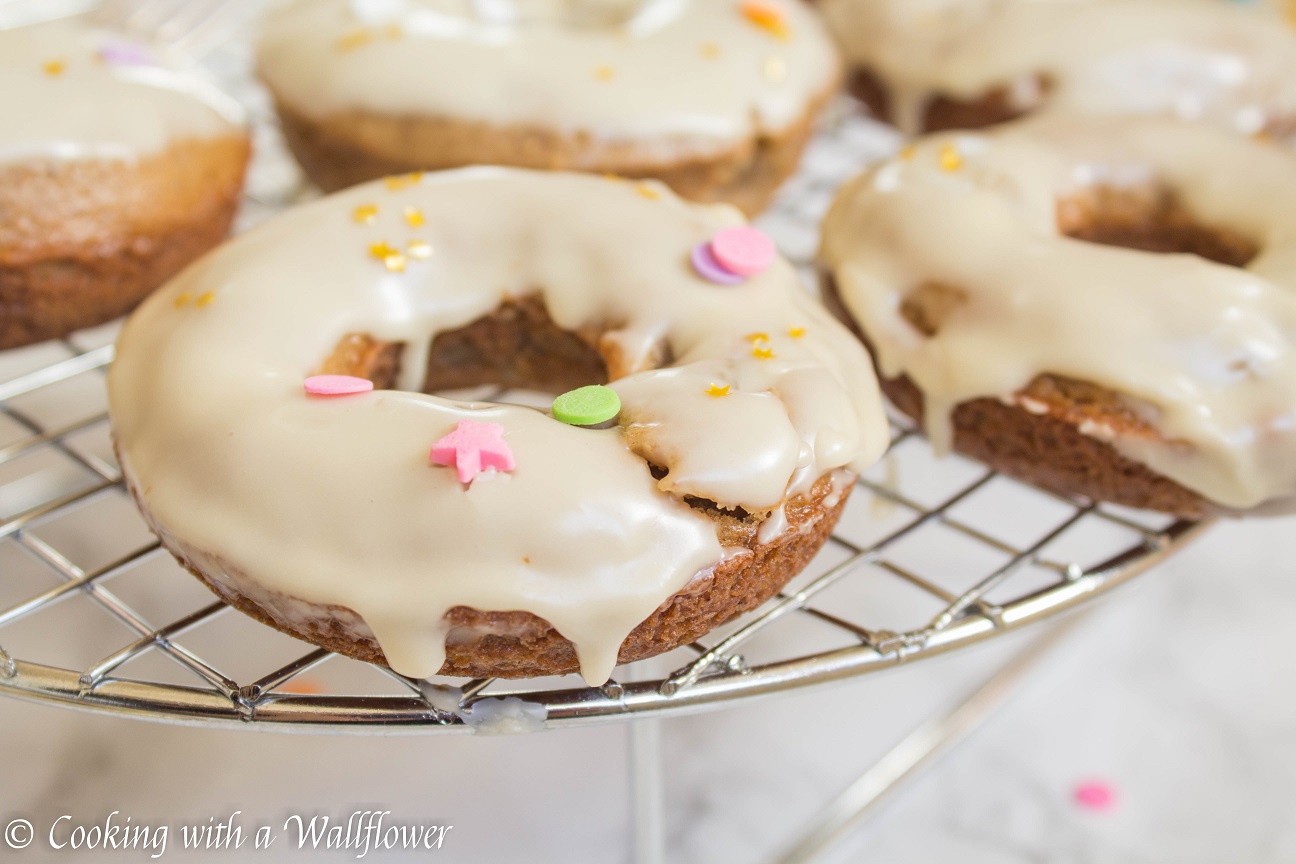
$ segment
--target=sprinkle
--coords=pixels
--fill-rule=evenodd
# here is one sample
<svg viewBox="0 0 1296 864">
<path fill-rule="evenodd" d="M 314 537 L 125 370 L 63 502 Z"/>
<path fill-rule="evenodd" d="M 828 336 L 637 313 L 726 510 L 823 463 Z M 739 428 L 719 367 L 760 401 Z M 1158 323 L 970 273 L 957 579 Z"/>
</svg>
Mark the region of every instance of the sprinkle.
<svg viewBox="0 0 1296 864">
<path fill-rule="evenodd" d="M 358 206 L 353 213 L 353 217 L 355 222 L 366 225 L 373 224 L 377 217 L 380 209 L 375 205 L 371 204 Z"/>
<path fill-rule="evenodd" d="M 941 148 L 940 157 L 940 164 L 942 169 L 948 172 L 952 172 L 960 170 L 963 166 L 963 158 L 957 147 L 952 144 L 946 144 Z"/>
<path fill-rule="evenodd" d="M 730 395 L 731 385 L 723 385 L 723 386 L 712 383 L 705 391 L 707 395 L 718 398 Z"/>
<path fill-rule="evenodd" d="M 373 33 L 366 29 L 360 29 L 351 32 L 340 38 L 335 44 L 336 49 L 343 52 L 349 52 L 357 49 L 369 43 L 373 40 Z"/>
<path fill-rule="evenodd" d="M 769 3 L 750 0 L 740 5 L 741 12 L 748 21 L 776 38 L 783 40 L 790 38 L 790 31 L 782 11 Z"/>
<path fill-rule="evenodd" d="M 553 416 L 559 421 L 569 425 L 584 427 L 599 426 L 615 419 L 621 410 L 621 400 L 615 391 L 605 386 L 591 385 L 567 392 L 554 399 L 552 406 Z"/>
<path fill-rule="evenodd" d="M 775 55 L 767 58 L 763 64 L 763 72 L 764 76 L 768 82 L 776 84 L 781 83 L 787 78 L 788 72 L 786 61 L 780 56 Z"/>
<path fill-rule="evenodd" d="M 804 337 L 806 333 L 806 329 L 803 327 L 790 327 L 787 332 L 790 337 L 794 339 L 800 339 Z"/>
<path fill-rule="evenodd" d="M 594 73 L 596 78 L 600 81 L 607 82 L 612 80 L 615 76 L 615 70 L 610 66 L 603 65 L 596 68 Z"/>
<path fill-rule="evenodd" d="M 280 693 L 299 695 L 319 695 L 325 693 L 325 688 L 314 678 L 307 676 L 300 676 L 290 680 L 276 689 Z"/>
<path fill-rule="evenodd" d="M 650 200 L 657 200 L 661 197 L 659 191 L 650 184 L 646 182 L 636 183 L 636 190 L 639 195 Z"/>
<path fill-rule="evenodd" d="M 625 178 L 617 174 L 609 172 L 605 172 L 600 176 L 609 182 L 620 183 L 626 182 Z"/>
<path fill-rule="evenodd" d="M 403 29 L 399 23 L 392 23 L 385 26 L 383 33 L 390 40 L 398 40 L 403 38 L 405 34 Z"/>
<path fill-rule="evenodd" d="M 516 465 L 514 455 L 503 439 L 503 426 L 495 423 L 482 423 L 470 420 L 460 420 L 454 430 L 434 443 L 430 453 L 430 462 L 435 465 L 455 467 L 460 483 L 469 484 L 479 474 L 488 469 L 512 471 Z"/>
<path fill-rule="evenodd" d="M 1106 783 L 1099 781 L 1089 781 L 1077 785 L 1073 793 L 1073 797 L 1077 804 L 1086 809 L 1097 811 L 1105 811 L 1113 809 L 1116 803 L 1116 793 L 1113 787 Z"/>
<path fill-rule="evenodd" d="M 709 243 L 701 243 L 694 247 L 690 256 L 691 263 L 696 273 L 704 279 L 713 283 L 723 285 L 737 285 L 745 282 L 744 278 L 727 270 L 718 263 L 713 256 Z"/>
<path fill-rule="evenodd" d="M 425 223 L 425 217 L 422 211 L 412 206 L 406 206 L 403 211 L 403 215 L 406 222 L 410 227 L 422 227 Z"/>
<path fill-rule="evenodd" d="M 744 338 L 751 343 L 765 342 L 769 342 L 770 340 L 769 334 L 764 332 L 754 332 L 746 335 Z"/>
<path fill-rule="evenodd" d="M 66 65 L 64 61 L 60 60 L 50 60 L 43 64 L 42 70 L 46 75 L 53 76 L 58 76 L 63 74 L 66 69 Z"/>
<path fill-rule="evenodd" d="M 383 262 L 388 270 L 394 272 L 403 272 L 407 262 L 405 255 L 398 249 L 385 242 L 380 242 L 371 245 L 369 250 L 371 256 Z"/>
<path fill-rule="evenodd" d="M 758 229 L 746 226 L 725 229 L 717 233 L 710 243 L 710 251 L 717 262 L 728 271 L 743 277 L 752 277 L 762 272 L 772 264 L 777 254 L 774 244 L 767 235 Z"/>
<path fill-rule="evenodd" d="M 772 349 L 758 346 L 753 348 L 752 355 L 754 358 L 762 360 L 767 360 L 774 359 L 775 355 Z"/>
<path fill-rule="evenodd" d="M 193 297 L 191 293 L 186 291 L 176 297 L 173 302 L 174 307 L 178 309 L 183 307 L 192 301 Z"/>
<path fill-rule="evenodd" d="M 703 57 L 709 59 L 717 59 L 721 54 L 721 48 L 716 42 L 707 42 L 702 45 L 700 51 Z"/>
<path fill-rule="evenodd" d="M 215 295 L 213 291 L 206 291 L 196 298 L 195 305 L 200 308 L 210 305 L 215 299 Z"/>
<path fill-rule="evenodd" d="M 336 396 L 357 394 L 371 391 L 375 388 L 373 382 L 367 379 L 348 375 L 317 375 L 305 378 L 304 387 L 306 393 L 318 396 Z"/>
<path fill-rule="evenodd" d="M 410 257 L 419 260 L 425 260 L 431 257 L 434 252 L 433 248 L 429 242 L 418 240 L 412 240 L 407 247 L 407 251 Z"/>
<path fill-rule="evenodd" d="M 898 156 L 901 160 L 906 161 L 912 160 L 916 153 L 916 147 L 912 144 L 907 144 L 899 151 Z"/>
<path fill-rule="evenodd" d="M 423 179 L 423 172 L 413 172 L 408 174 L 389 176 L 383 179 L 386 187 L 389 191 L 397 191 L 418 184 Z"/>
</svg>

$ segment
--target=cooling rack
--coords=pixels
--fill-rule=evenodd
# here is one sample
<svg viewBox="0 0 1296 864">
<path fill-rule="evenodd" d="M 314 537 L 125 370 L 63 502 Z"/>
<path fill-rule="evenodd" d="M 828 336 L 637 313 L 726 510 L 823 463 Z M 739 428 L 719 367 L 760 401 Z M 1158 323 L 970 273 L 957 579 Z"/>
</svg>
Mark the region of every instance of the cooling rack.
<svg viewBox="0 0 1296 864">
<path fill-rule="evenodd" d="M 200 588 L 151 538 L 125 494 L 110 442 L 104 385 L 116 324 L 63 340 L 0 354 L 0 693 L 78 708 L 181 723 L 299 731 L 508 732 L 696 712 L 744 699 L 850 678 L 956 649 L 1043 619 L 1114 588 L 1174 552 L 1206 526 L 1057 495 L 1017 483 L 958 456 L 937 460 L 918 431 L 897 418 L 887 459 L 860 480 L 837 530 L 813 564 L 769 603 L 694 644 L 617 671 L 602 687 L 587 687 L 575 676 L 524 682 L 413 680 L 302 644 L 234 613 Z M 891 135 L 843 102 L 833 108 L 799 172 L 761 223 L 811 284 L 818 223 L 838 184 L 897 145 Z M 265 97 L 248 82 L 246 56 L 233 55 L 223 75 L 252 113 L 258 146 L 242 228 L 308 195 L 283 151 Z"/>
</svg>

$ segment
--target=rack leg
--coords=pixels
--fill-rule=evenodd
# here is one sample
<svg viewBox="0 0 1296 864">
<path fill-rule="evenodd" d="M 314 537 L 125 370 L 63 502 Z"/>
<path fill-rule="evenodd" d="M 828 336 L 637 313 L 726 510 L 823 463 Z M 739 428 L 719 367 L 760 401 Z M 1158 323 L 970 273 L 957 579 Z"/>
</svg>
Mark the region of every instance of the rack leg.
<svg viewBox="0 0 1296 864">
<path fill-rule="evenodd" d="M 879 803 L 905 780 L 954 746 L 986 721 L 1021 684 L 1026 677 L 1057 644 L 1092 612 L 1086 609 L 1057 623 L 992 674 L 962 702 L 947 713 L 930 719 L 915 729 L 828 805 L 792 847 L 776 860 L 776 864 L 811 864 L 821 860 L 871 814 Z"/>
<path fill-rule="evenodd" d="M 629 722 L 629 776 L 633 851 L 632 858 L 633 864 L 662 864 L 665 860 L 665 824 L 661 737 L 662 733 L 661 720 L 646 718 Z"/>
</svg>

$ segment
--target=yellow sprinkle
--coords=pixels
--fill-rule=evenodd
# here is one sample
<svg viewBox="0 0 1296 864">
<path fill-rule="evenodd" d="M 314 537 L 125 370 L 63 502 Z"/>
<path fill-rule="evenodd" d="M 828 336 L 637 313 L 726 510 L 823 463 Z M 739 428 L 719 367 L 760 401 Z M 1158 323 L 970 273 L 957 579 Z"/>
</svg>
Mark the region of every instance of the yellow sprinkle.
<svg viewBox="0 0 1296 864">
<path fill-rule="evenodd" d="M 741 12 L 748 21 L 778 39 L 785 40 L 790 38 L 790 30 L 781 10 L 769 4 L 755 0 L 750 0 L 741 6 Z"/>
<path fill-rule="evenodd" d="M 609 66 L 600 66 L 596 68 L 594 73 L 596 78 L 601 81 L 606 82 L 611 81 L 615 76 L 615 70 Z"/>
<path fill-rule="evenodd" d="M 197 297 L 195 305 L 200 308 L 211 304 L 215 299 L 215 294 L 211 291 L 207 291 Z"/>
<path fill-rule="evenodd" d="M 410 227 L 422 227 L 425 223 L 425 217 L 421 210 L 411 206 L 406 206 L 403 211 L 403 215 L 405 220 Z"/>
<path fill-rule="evenodd" d="M 614 173 L 606 172 L 602 174 L 603 179 L 613 182 L 619 183 L 626 182 L 625 178 Z"/>
<path fill-rule="evenodd" d="M 1274 139 L 1271 133 L 1267 130 L 1261 130 L 1253 134 L 1253 140 L 1262 144 L 1274 144 Z"/>
<path fill-rule="evenodd" d="M 42 69 L 45 74 L 51 76 L 59 76 L 66 70 L 66 64 L 60 60 L 51 60 L 43 64 Z"/>
<path fill-rule="evenodd" d="M 380 209 L 375 205 L 370 204 L 358 206 L 353 213 L 353 217 L 356 222 L 362 224 L 372 224 L 376 219 Z"/>
<path fill-rule="evenodd" d="M 335 47 L 340 51 L 347 52 L 355 50 L 369 43 L 373 40 L 373 33 L 366 29 L 360 29 L 351 32 L 343 36 L 336 42 Z"/>
<path fill-rule="evenodd" d="M 748 341 L 754 344 L 760 342 L 769 342 L 770 340 L 769 334 L 764 332 L 754 332 L 746 335 L 744 338 Z"/>
<path fill-rule="evenodd" d="M 731 385 L 726 385 L 722 386 L 713 383 L 707 388 L 705 392 L 712 397 L 724 397 L 730 395 Z"/>
<path fill-rule="evenodd" d="M 963 158 L 957 147 L 951 144 L 947 144 L 942 147 L 940 155 L 940 164 L 942 169 L 948 172 L 952 172 L 960 170 L 963 166 Z"/>
<path fill-rule="evenodd" d="M 370 246 L 370 252 L 371 256 L 381 261 L 390 272 L 404 272 L 407 261 L 406 256 L 397 249 L 385 242 L 380 242 Z"/>
<path fill-rule="evenodd" d="M 763 68 L 763 74 L 767 81 L 774 84 L 782 83 L 787 77 L 788 71 L 786 62 L 782 57 L 775 55 L 768 58 L 764 61 Z"/>
<path fill-rule="evenodd" d="M 433 247 L 425 241 L 415 240 L 408 244 L 407 251 L 410 257 L 419 260 L 423 260 L 431 257 L 434 252 Z"/>
<path fill-rule="evenodd" d="M 415 172 L 403 175 L 394 175 L 384 178 L 384 182 L 387 189 L 391 191 L 397 191 L 418 184 L 423 179 L 423 172 Z"/>
<path fill-rule="evenodd" d="M 636 185 L 636 190 L 639 195 L 650 200 L 658 200 L 660 197 L 660 192 L 648 183 L 640 183 Z"/>
<path fill-rule="evenodd" d="M 788 331 L 789 336 L 794 339 L 799 339 L 803 338 L 806 332 L 805 327 L 791 327 Z"/>
<path fill-rule="evenodd" d="M 404 37 L 404 29 L 397 23 L 390 23 L 384 29 L 384 35 L 390 40 L 398 40 Z"/>
<path fill-rule="evenodd" d="M 721 54 L 721 48 L 716 42 L 707 42 L 702 45 L 700 50 L 703 57 L 709 59 L 717 59 Z"/>
<path fill-rule="evenodd" d="M 758 346 L 753 348 L 752 356 L 761 360 L 769 360 L 775 357 L 773 350 L 768 348 L 763 348 Z"/>
<path fill-rule="evenodd" d="M 912 144 L 908 144 L 899 151 L 898 156 L 901 160 L 908 161 L 912 160 L 916 153 L 916 147 Z"/>
<path fill-rule="evenodd" d="M 173 303 L 174 307 L 178 309 L 183 307 L 192 301 L 193 298 L 191 292 L 183 292 L 174 299 Z"/>
</svg>

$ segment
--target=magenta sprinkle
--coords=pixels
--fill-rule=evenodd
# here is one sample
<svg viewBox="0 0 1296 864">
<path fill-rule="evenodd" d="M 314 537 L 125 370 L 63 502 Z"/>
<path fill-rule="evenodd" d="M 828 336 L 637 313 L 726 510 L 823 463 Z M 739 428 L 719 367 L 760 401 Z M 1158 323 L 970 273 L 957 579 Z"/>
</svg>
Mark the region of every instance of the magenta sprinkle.
<svg viewBox="0 0 1296 864">
<path fill-rule="evenodd" d="M 1074 801 L 1083 808 L 1096 811 L 1105 811 L 1110 810 L 1116 805 L 1116 794 L 1114 788 L 1108 784 L 1100 781 L 1090 781 L 1079 784 L 1074 791 Z"/>
<path fill-rule="evenodd" d="M 102 60 L 110 65 L 124 66 L 152 65 L 154 61 L 152 53 L 146 45 L 132 42 L 119 41 L 105 44 L 100 50 L 99 54 Z"/>
<path fill-rule="evenodd" d="M 690 257 L 693 268 L 697 274 L 708 281 L 722 285 L 738 285 L 747 280 L 742 276 L 728 271 L 717 262 L 712 254 L 709 243 L 703 243 L 694 247 Z"/>
</svg>

